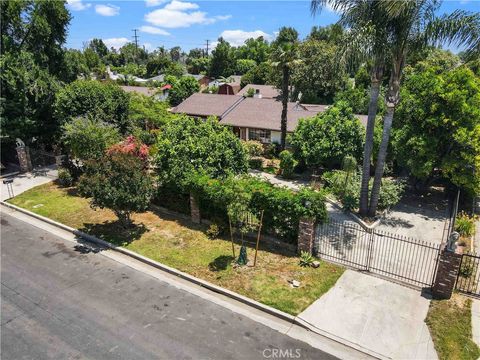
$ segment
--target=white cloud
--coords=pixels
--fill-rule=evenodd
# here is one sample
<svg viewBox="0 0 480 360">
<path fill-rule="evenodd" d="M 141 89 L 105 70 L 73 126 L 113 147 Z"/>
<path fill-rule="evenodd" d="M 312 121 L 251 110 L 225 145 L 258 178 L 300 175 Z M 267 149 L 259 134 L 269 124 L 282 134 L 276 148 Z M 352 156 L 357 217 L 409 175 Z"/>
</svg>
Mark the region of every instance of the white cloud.
<svg viewBox="0 0 480 360">
<path fill-rule="evenodd" d="M 169 0 L 145 0 L 146 6 L 149 7 L 157 6 L 162 4 L 168 1 Z"/>
<path fill-rule="evenodd" d="M 83 3 L 82 0 L 68 0 L 68 6 L 71 10 L 78 11 L 84 10 L 90 7 L 92 5 L 89 3 Z"/>
<path fill-rule="evenodd" d="M 240 46 L 244 44 L 245 40 L 252 38 L 257 38 L 263 36 L 265 40 L 269 40 L 273 39 L 273 36 L 264 32 L 260 30 L 251 31 L 235 30 L 224 30 L 220 35 L 223 39 L 227 41 L 233 46 Z"/>
<path fill-rule="evenodd" d="M 231 17 L 228 15 L 223 15 L 211 17 L 207 16 L 207 13 L 202 11 L 191 11 L 199 8 L 198 4 L 187 2 L 182 2 L 177 0 L 173 0 L 163 8 L 155 10 L 145 15 L 145 19 L 147 22 L 156 26 L 167 28 L 180 28 L 189 27 L 195 24 L 212 24 L 219 20 L 225 20 Z"/>
<path fill-rule="evenodd" d="M 175 0 L 173 0 L 173 1 L 165 6 L 164 9 L 171 10 L 175 10 L 180 11 L 198 9 L 199 5 L 194 3 L 188 2 L 183 2 Z"/>
<path fill-rule="evenodd" d="M 163 35 L 167 36 L 171 34 L 170 33 L 162 29 L 156 27 L 145 25 L 140 27 L 140 31 L 143 32 L 156 35 Z"/>
<path fill-rule="evenodd" d="M 124 45 L 129 41 L 127 38 L 123 37 L 119 38 L 113 38 L 103 39 L 103 41 L 108 48 L 110 48 L 112 47 L 118 50 L 120 48 Z"/>
<path fill-rule="evenodd" d="M 99 4 L 101 5 L 96 5 L 95 8 L 96 13 L 103 16 L 114 16 L 119 14 L 119 12 L 120 8 L 117 6 L 109 4 L 107 5 Z"/>
</svg>

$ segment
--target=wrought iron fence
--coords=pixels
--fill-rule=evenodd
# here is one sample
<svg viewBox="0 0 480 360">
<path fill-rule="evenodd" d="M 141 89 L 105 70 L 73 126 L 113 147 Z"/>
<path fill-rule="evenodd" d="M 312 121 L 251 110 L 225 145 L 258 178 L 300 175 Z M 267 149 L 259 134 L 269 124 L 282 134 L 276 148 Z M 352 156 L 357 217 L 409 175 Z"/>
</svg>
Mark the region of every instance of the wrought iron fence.
<svg viewBox="0 0 480 360">
<path fill-rule="evenodd" d="M 352 222 L 339 222 L 330 220 L 330 221 L 317 227 L 314 250 L 319 257 L 325 260 L 335 262 L 361 270 L 371 272 L 413 285 L 423 287 L 432 285 L 435 275 L 440 245 L 382 231 L 374 230 L 369 231 Z"/>
<path fill-rule="evenodd" d="M 473 296 L 480 297 L 480 256 L 476 254 L 471 253 L 467 254 L 463 254 L 461 262 L 460 269 L 458 273 L 456 284 L 456 290 L 465 294 Z"/>
</svg>

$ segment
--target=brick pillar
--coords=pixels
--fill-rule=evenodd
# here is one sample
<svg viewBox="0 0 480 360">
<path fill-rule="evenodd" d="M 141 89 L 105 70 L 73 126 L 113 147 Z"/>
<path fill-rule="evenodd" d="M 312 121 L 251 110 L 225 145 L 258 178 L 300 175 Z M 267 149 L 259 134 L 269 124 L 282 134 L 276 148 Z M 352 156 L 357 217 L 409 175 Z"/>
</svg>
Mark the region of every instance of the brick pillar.
<svg viewBox="0 0 480 360">
<path fill-rule="evenodd" d="M 17 146 L 16 149 L 20 166 L 21 172 L 29 172 L 33 169 L 30 156 L 29 148 L 23 145 L 21 146 Z"/>
<path fill-rule="evenodd" d="M 434 298 L 441 299 L 449 299 L 451 296 L 455 286 L 455 284 L 460 267 L 461 263 L 462 255 L 445 249 L 440 253 L 437 269 L 435 276 L 435 280 L 432 289 L 432 294 Z"/>
<path fill-rule="evenodd" d="M 305 218 L 301 218 L 299 222 L 298 236 L 297 251 L 300 254 L 301 251 L 305 251 L 311 253 L 312 253 L 313 249 L 313 245 L 315 236 L 315 222 L 313 219 Z"/>
<path fill-rule="evenodd" d="M 201 217 L 199 205 L 197 200 L 194 194 L 190 193 L 190 204 L 191 218 L 192 222 L 199 224 L 201 221 Z"/>
</svg>

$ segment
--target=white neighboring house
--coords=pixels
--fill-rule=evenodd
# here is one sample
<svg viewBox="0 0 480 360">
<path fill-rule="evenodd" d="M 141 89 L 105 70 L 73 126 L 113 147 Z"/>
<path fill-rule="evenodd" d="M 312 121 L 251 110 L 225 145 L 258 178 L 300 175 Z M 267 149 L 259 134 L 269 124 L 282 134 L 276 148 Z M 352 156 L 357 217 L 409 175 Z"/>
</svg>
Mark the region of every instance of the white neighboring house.
<svg viewBox="0 0 480 360">
<path fill-rule="evenodd" d="M 127 75 L 119 74 L 118 73 L 114 71 L 112 72 L 109 66 L 106 67 L 107 74 L 110 79 L 115 81 L 118 80 L 122 80 L 131 79 L 136 82 L 139 83 L 145 83 L 149 80 L 148 79 L 144 79 L 136 76 L 131 75 Z"/>
</svg>

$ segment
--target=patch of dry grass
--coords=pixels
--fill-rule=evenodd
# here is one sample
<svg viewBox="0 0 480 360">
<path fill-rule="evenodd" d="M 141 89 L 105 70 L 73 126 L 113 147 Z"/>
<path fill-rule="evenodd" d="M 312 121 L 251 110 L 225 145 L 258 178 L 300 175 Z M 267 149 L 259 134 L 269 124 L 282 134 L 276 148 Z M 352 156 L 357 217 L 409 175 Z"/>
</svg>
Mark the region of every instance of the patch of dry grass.
<svg viewBox="0 0 480 360">
<path fill-rule="evenodd" d="M 319 297 L 331 288 L 342 274 L 343 268 L 323 262 L 318 269 L 299 267 L 297 257 L 276 253 L 263 248 L 259 250 L 256 267 L 233 267 L 233 260 L 231 242 L 225 239 L 210 240 L 205 234 L 206 226 L 196 225 L 182 218 L 151 211 L 133 216 L 136 228 L 126 231 L 119 226 L 113 213 L 108 210 L 94 210 L 90 208 L 88 200 L 77 196 L 74 188 L 64 189 L 50 183 L 35 188 L 10 200 L 14 204 L 102 238 L 172 267 L 231 290 L 291 314 L 298 314 Z M 292 288 L 288 282 L 294 279 L 301 282 L 300 288 Z M 248 256 L 253 261 L 254 248 L 249 245 Z M 235 250 L 238 257 L 240 245 L 236 243 Z"/>
</svg>

